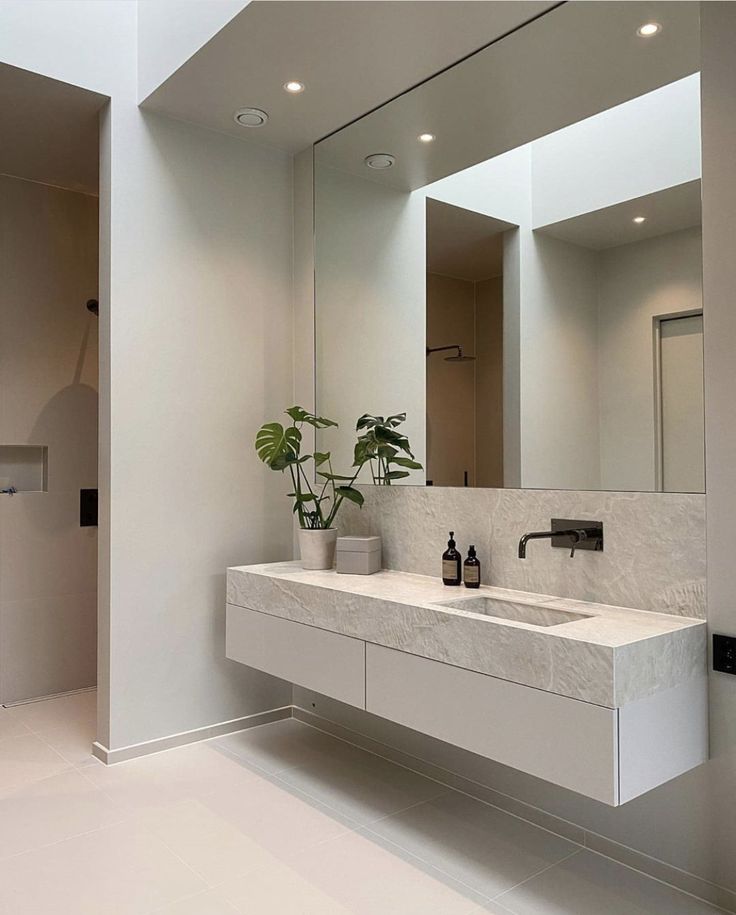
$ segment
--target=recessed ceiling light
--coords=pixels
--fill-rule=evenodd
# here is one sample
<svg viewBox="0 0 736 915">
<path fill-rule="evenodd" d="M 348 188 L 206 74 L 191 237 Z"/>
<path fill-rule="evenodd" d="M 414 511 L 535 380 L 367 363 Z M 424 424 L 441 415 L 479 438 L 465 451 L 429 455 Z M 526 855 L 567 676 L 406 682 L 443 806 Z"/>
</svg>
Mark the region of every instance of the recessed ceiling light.
<svg viewBox="0 0 736 915">
<path fill-rule="evenodd" d="M 396 161 L 394 155 L 383 153 L 379 153 L 375 154 L 371 154 L 364 159 L 364 163 L 367 167 L 380 170 L 392 167 Z"/>
<path fill-rule="evenodd" d="M 291 94 L 298 94 L 304 91 L 306 85 L 300 81 L 294 80 L 289 80 L 283 86 L 284 90 Z"/>
<path fill-rule="evenodd" d="M 235 111 L 233 117 L 235 122 L 241 126 L 251 128 L 260 127 L 266 124 L 268 120 L 268 114 L 264 111 L 260 109 L 247 107 Z"/>
<path fill-rule="evenodd" d="M 423 133 L 418 136 L 418 140 L 423 143 L 432 143 L 435 139 L 435 135 L 430 133 Z"/>
<path fill-rule="evenodd" d="M 649 22 L 641 25 L 637 30 L 637 34 L 641 37 L 651 37 L 659 33 L 662 29 L 661 24 L 654 22 Z"/>
<path fill-rule="evenodd" d="M 641 224 L 645 222 L 647 217 L 643 216 L 636 216 L 638 217 L 634 217 L 632 221 L 636 224 Z"/>
</svg>

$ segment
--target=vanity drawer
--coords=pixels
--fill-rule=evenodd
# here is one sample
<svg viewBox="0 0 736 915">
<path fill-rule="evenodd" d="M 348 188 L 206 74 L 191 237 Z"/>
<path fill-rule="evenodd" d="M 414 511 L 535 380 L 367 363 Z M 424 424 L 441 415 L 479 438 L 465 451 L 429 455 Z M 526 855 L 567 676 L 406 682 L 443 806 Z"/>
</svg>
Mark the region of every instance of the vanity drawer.
<svg viewBox="0 0 736 915">
<path fill-rule="evenodd" d="M 367 711 L 609 804 L 618 804 L 618 715 L 616 710 L 594 705 L 369 643 L 366 655 L 366 706 Z"/>
<path fill-rule="evenodd" d="M 360 640 L 300 623 L 228 604 L 226 626 L 226 657 L 354 706 L 365 709 L 365 643 Z"/>
</svg>

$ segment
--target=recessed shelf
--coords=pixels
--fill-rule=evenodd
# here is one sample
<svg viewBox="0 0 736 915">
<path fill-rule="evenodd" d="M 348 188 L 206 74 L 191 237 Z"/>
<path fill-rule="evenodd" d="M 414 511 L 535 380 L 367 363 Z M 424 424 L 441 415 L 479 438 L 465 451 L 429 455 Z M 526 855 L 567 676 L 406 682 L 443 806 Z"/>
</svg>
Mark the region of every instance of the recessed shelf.
<svg viewBox="0 0 736 915">
<path fill-rule="evenodd" d="M 0 445 L 0 490 L 6 490 L 12 487 L 18 492 L 47 492 L 47 459 L 48 451 L 47 446 L 35 445 Z"/>
</svg>

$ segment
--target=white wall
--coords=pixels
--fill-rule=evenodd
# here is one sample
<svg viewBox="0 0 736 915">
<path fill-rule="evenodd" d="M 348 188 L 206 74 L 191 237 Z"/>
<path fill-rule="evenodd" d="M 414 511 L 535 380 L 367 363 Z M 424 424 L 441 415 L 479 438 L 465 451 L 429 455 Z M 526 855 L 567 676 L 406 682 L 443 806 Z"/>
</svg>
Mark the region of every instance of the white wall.
<svg viewBox="0 0 736 915">
<path fill-rule="evenodd" d="M 316 350 L 318 363 L 316 404 L 319 413 L 340 423 L 339 433 L 332 430 L 318 436 L 320 450 L 332 451 L 334 471 L 346 475 L 352 464 L 355 422 L 364 413 L 387 415 L 407 411 L 407 422 L 400 428 L 409 438 L 418 461 L 425 463 L 425 221 L 424 198 L 419 194 L 408 194 L 317 165 L 317 192 L 315 204 L 316 269 Z M 413 482 L 424 481 L 422 472 L 413 472 Z"/>
<path fill-rule="evenodd" d="M 143 101 L 233 18 L 249 4 L 250 0 L 137 0 L 138 22 L 138 99 Z"/>
<path fill-rule="evenodd" d="M 600 485 L 600 460 L 598 426 L 597 331 L 597 253 L 552 237 L 533 233 L 526 225 L 519 230 L 522 236 L 521 273 L 521 485 L 526 488 L 561 489 L 598 489 Z"/>
<path fill-rule="evenodd" d="M 699 226 L 631 244 L 605 250 L 599 253 L 598 286 L 598 366 L 600 401 L 601 483 L 603 489 L 653 490 L 655 486 L 655 431 L 653 317 L 702 308 L 702 236 Z"/>
<path fill-rule="evenodd" d="M 128 164 L 132 198 L 128 198 L 130 268 L 117 310 L 113 286 L 111 343 L 113 360 L 111 530 L 111 742 L 118 746 L 288 703 L 288 689 L 224 658 L 224 570 L 231 564 L 282 558 L 291 554 L 291 527 L 283 476 L 270 473 L 256 458 L 252 444 L 259 424 L 279 414 L 292 397 L 291 222 L 291 162 L 289 156 L 148 114 L 139 122 Z"/>
<path fill-rule="evenodd" d="M 0 175 L 0 316 L 0 445 L 33 444 L 47 447 L 47 490 L 0 496 L 0 704 L 95 685 L 96 673 L 97 609 L 97 529 L 80 526 L 80 489 L 97 487 L 97 446 L 98 322 L 85 306 L 86 300 L 97 297 L 98 200 L 88 195 Z M 35 491 L 43 488 L 42 474 L 30 484 Z M 22 481 L 13 476 L 6 482 L 22 489 Z"/>
<path fill-rule="evenodd" d="M 282 500 L 283 480 L 262 468 L 253 457 L 252 442 L 258 425 L 282 408 L 292 397 L 291 318 L 291 161 L 283 154 L 251 147 L 215 133 L 141 114 L 137 106 L 136 5 L 125 0 L 9 2 L 0 5 L 0 60 L 111 95 L 102 123 L 100 277 L 100 667 L 98 740 L 112 749 L 288 703 L 291 688 L 223 660 L 224 571 L 228 564 L 280 558 L 291 553 L 291 520 Z"/>
<path fill-rule="evenodd" d="M 700 77 L 695 74 L 536 140 L 532 143 L 533 226 L 542 226 L 700 178 Z"/>
</svg>

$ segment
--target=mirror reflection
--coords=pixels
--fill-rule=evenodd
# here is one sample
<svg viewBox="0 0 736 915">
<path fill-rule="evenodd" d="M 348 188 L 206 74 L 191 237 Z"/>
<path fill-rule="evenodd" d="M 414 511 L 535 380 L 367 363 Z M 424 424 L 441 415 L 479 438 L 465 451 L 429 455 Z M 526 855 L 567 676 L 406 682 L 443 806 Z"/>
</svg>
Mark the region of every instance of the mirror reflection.
<svg viewBox="0 0 736 915">
<path fill-rule="evenodd" d="M 405 429 L 424 468 L 397 482 L 421 485 L 672 491 L 704 491 L 700 174 L 700 119 L 696 4 L 658 3 L 662 29 L 647 39 L 638 33 L 647 8 L 639 3 L 565 4 L 316 146 L 315 171 L 317 409 L 341 423 L 336 460 L 349 464 L 355 419 L 362 414 L 407 413 Z M 558 56 L 539 58 L 542 48 L 556 47 Z M 582 16 L 591 41 L 579 42 Z M 571 90 L 557 98 L 560 85 Z"/>
</svg>

